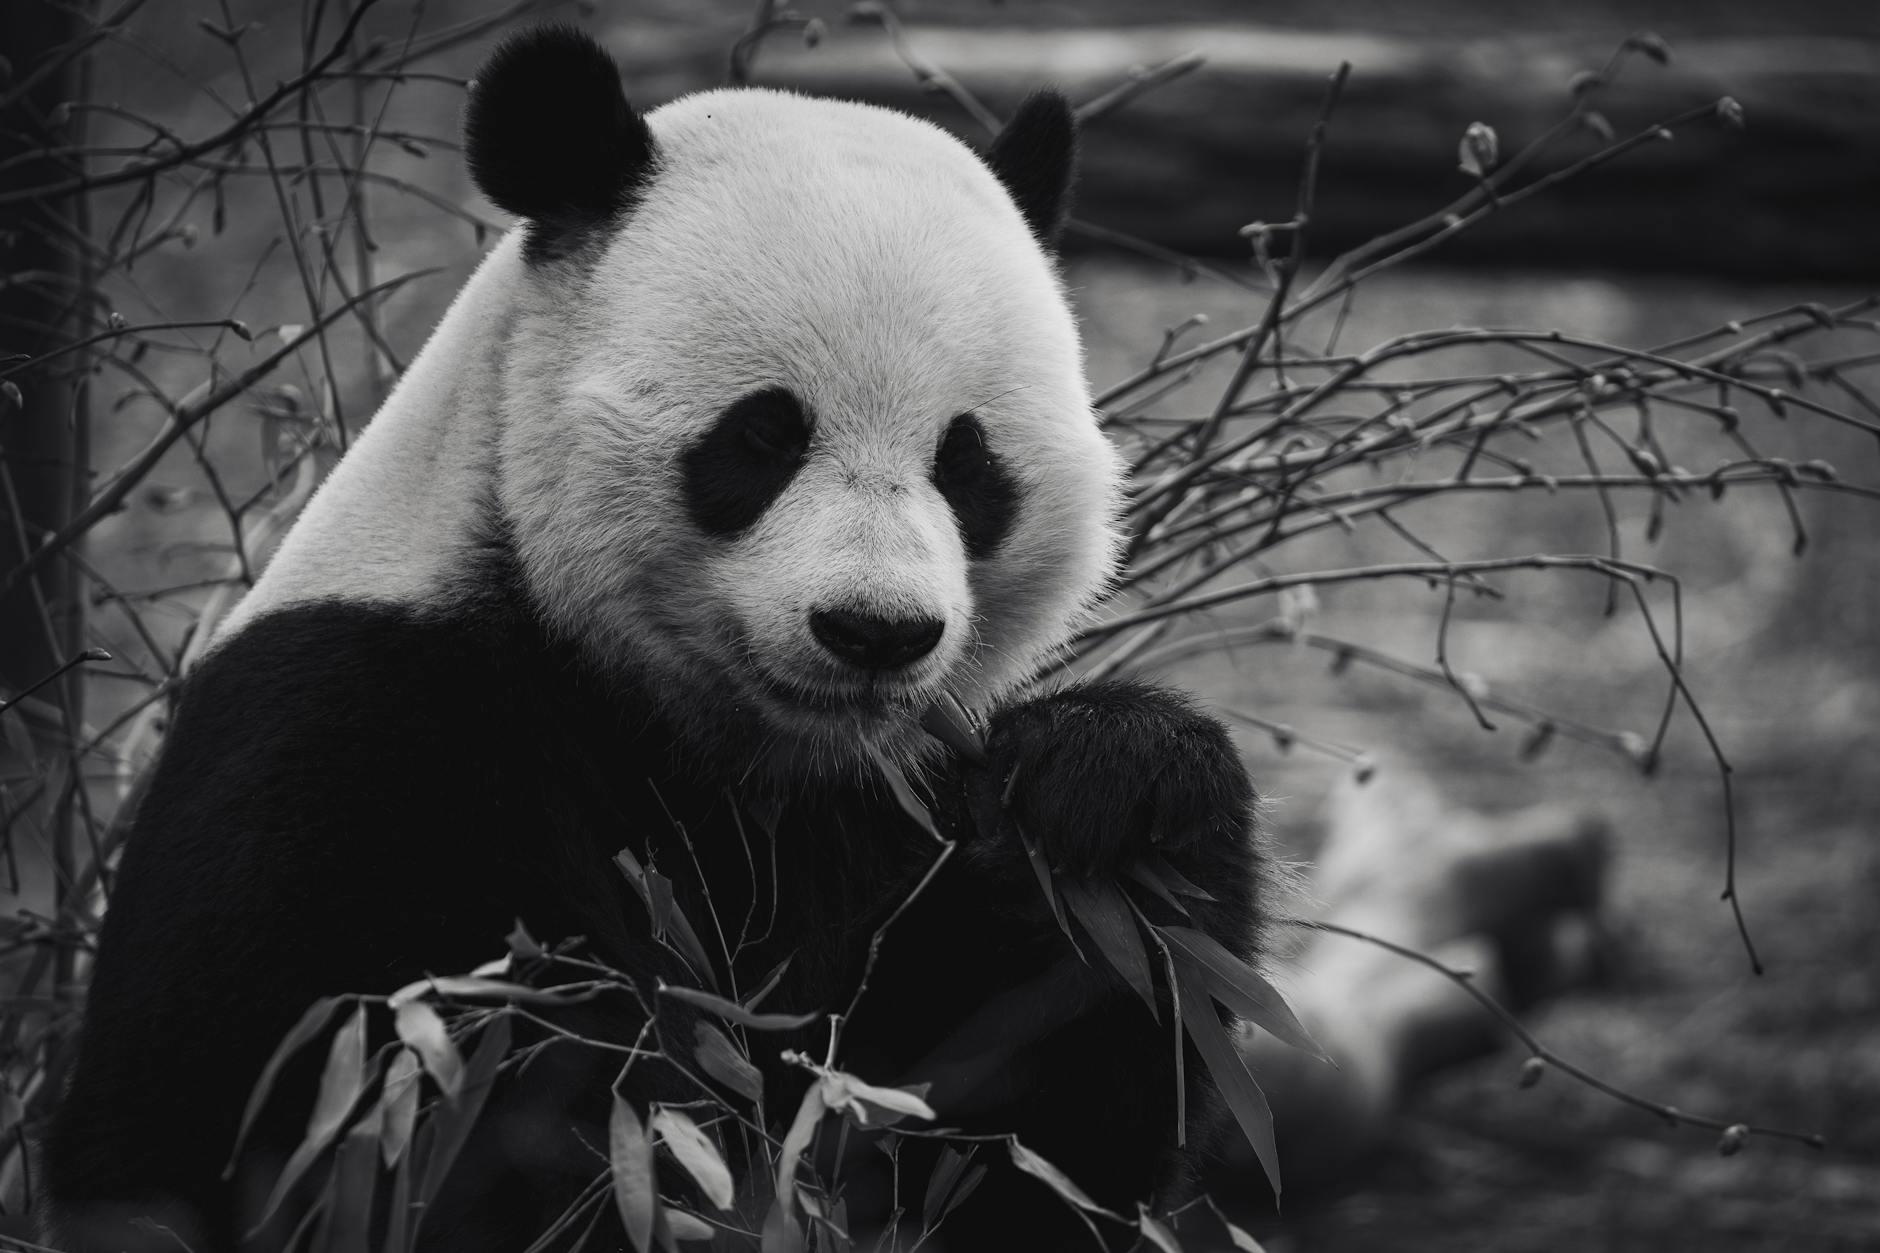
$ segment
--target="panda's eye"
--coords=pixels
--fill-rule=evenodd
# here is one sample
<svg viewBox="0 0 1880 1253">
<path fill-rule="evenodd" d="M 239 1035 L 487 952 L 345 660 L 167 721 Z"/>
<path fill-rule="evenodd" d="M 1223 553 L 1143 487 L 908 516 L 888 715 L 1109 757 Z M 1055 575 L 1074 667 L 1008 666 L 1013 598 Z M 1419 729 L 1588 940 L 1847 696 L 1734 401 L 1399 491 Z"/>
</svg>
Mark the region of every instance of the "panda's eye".
<svg viewBox="0 0 1880 1253">
<path fill-rule="evenodd" d="M 763 455 L 786 459 L 800 458 L 807 450 L 808 430 L 802 411 L 792 394 L 779 390 L 755 394 L 733 407 L 741 422 L 740 433 L 751 450 Z"/>
<path fill-rule="evenodd" d="M 682 457 L 686 503 L 699 527 L 714 534 L 734 534 L 752 525 L 782 492 L 801 465 L 807 453 L 811 427 L 800 400 L 785 388 L 767 388 L 747 395 L 732 403 Z"/>
<path fill-rule="evenodd" d="M 992 450 L 983 427 L 974 414 L 963 414 L 951 420 L 936 455 L 933 481 L 954 512 L 969 556 L 977 560 L 992 554 L 1012 528 L 1018 512 L 1018 483 Z"/>
</svg>

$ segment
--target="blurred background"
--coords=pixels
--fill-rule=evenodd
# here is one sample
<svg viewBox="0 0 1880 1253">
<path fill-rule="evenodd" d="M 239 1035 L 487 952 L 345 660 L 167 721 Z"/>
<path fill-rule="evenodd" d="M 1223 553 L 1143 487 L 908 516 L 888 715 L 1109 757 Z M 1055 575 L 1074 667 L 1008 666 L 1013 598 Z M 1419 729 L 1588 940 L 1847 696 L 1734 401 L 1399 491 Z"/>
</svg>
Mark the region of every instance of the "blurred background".
<svg viewBox="0 0 1880 1253">
<path fill-rule="evenodd" d="M 365 421 L 503 222 L 470 188 L 453 144 L 466 77 L 508 26 L 541 14 L 574 18 L 613 47 L 643 108 L 744 71 L 756 82 L 892 103 L 984 142 L 967 96 L 998 117 L 1045 82 L 1083 104 L 1123 91 L 1086 129 L 1083 181 L 1064 259 L 1098 394 L 1136 375 L 1179 326 L 1184 348 L 1260 321 L 1276 272 L 1252 247 L 1291 238 L 1240 229 L 1293 217 L 1307 141 L 1341 61 L 1352 69 L 1326 128 L 1301 284 L 1338 255 L 1469 194 L 1457 147 L 1472 123 L 1492 128 L 1503 161 L 1596 92 L 1529 170 L 1544 178 L 1680 114 L 1689 121 L 1381 272 L 1295 329 L 1353 352 L 1415 331 L 1523 327 L 1642 349 L 1805 303 L 1842 308 L 1880 287 L 1880 15 L 1870 0 L 1587 0 L 950 2 L 755 6 L 749 0 L 589 5 L 379 0 L 315 104 L 291 103 L 154 176 L 94 187 L 86 201 L 22 194 L 75 177 L 71 156 L 46 152 L 45 128 L 78 125 L 91 176 L 184 152 L 308 70 L 356 10 L 351 2 L 152 0 L 73 25 L 64 6 L 9 0 L 0 28 L 8 125 L 0 182 L 7 254 L 0 350 L 32 357 L 126 321 L 151 328 L 78 370 L 17 377 L 22 396 L 0 434 L 25 533 L 41 539 L 139 466 L 56 574 L 82 611 L 52 616 L 20 587 L 0 601 L 0 696 L 18 692 L 87 645 L 113 653 L 36 694 L 35 721 L 7 718 L 6 812 L 15 1012 L 3 1041 L 17 1064 L 70 1024 L 72 959 L 38 962 L 45 942 L 82 952 L 84 903 L 57 841 L 100 831 L 160 731 L 160 714 L 200 616 L 226 607 L 317 474 Z M 1605 981 L 1538 1011 L 1533 1028 L 1555 1050 L 1623 1087 L 1688 1110 L 1824 1134 L 1827 1152 L 1767 1140 L 1724 1158 L 1711 1133 L 1667 1127 L 1558 1076 L 1518 1092 L 1518 1053 L 1468 1065 L 1426 1086 L 1377 1163 L 1339 1192 L 1296 1200 L 1260 1233 L 1272 1250 L 1880 1248 L 1880 743 L 1880 508 L 1872 498 L 1765 481 L 1716 493 L 1462 491 L 1402 507 L 1393 526 L 1324 527 L 1247 561 L 1247 577 L 1390 562 L 1622 550 L 1683 580 L 1683 674 L 1733 768 L 1740 899 L 1768 972 L 1753 976 L 1725 903 L 1721 776 L 1696 721 L 1680 711 L 1647 778 L 1638 765 L 1667 699 L 1667 673 L 1640 616 L 1596 578 L 1547 571 L 1496 574 L 1497 600 L 1409 580 L 1345 584 L 1193 614 L 1162 646 L 1283 619 L 1263 641 L 1181 655 L 1161 670 L 1233 713 L 1282 846 L 1309 858 L 1327 790 L 1356 772 L 1426 777 L 1459 803 L 1497 811 L 1547 801 L 1602 811 L 1616 829 Z M 1879 447 L 1862 425 L 1740 401 L 1743 439 L 1701 413 L 1665 413 L 1653 446 L 1696 475 L 1738 458 L 1830 463 L 1846 481 L 1873 484 Z M 1790 391 L 1873 423 L 1880 384 L 1872 309 L 1786 343 L 1764 366 Z M 1343 665 L 1304 634 L 1435 665 L 1438 638 L 1468 687 L 1541 712 L 1484 730 L 1456 690 L 1373 667 Z M 1132 393 L 1124 439 L 1207 412 L 1232 370 L 1230 354 L 1207 358 L 1164 395 Z M 1392 386 L 1536 369 L 1534 354 L 1491 339 L 1398 362 Z M 298 344 L 213 418 L 171 434 L 175 407 Z M 1591 457 L 1561 432 L 1524 453 L 1529 475 L 1571 475 Z M 31 406 L 62 405 L 64 442 L 49 452 L 23 435 Z M 4 1120 L 12 1129 L 46 1098 L 16 1063 Z M 20 484 L 50 463 L 77 471 L 37 502 Z M 1411 475 L 1416 451 L 1354 481 Z M 1540 724 L 1598 729 L 1535 746 Z M 1617 72 L 1585 80 L 1642 30 Z M 70 745 L 73 786 L 47 782 Z M 777 29 L 749 40 L 754 8 Z M 432 270 L 368 301 L 360 292 Z M 1739 102 L 1740 130 L 1714 104 Z"/>
</svg>

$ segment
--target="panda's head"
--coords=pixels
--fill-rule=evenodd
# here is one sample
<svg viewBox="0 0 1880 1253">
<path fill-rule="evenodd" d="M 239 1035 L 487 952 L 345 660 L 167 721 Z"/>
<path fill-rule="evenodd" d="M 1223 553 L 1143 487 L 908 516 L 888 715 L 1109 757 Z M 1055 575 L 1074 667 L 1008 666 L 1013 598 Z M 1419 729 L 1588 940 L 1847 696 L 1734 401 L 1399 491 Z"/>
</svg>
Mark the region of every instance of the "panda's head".
<svg viewBox="0 0 1880 1253">
<path fill-rule="evenodd" d="M 639 116 L 624 99 L 613 62 L 585 35 L 552 26 L 507 42 L 479 75 L 468 106 L 468 155 L 479 188 L 526 223 L 523 289 L 503 362 L 498 498 L 532 596 L 552 624 L 607 666 L 639 676 L 695 732 L 759 728 L 764 743 L 793 761 L 858 761 L 863 745 L 899 754 L 918 742 L 914 720 L 944 692 L 983 709 L 1060 647 L 1111 576 L 1119 467 L 1090 410 L 1076 330 L 1046 247 L 1059 222 L 1073 163 L 1074 126 L 1061 97 L 1034 96 L 982 158 L 935 126 L 885 109 L 762 90 L 709 90 Z"/>
</svg>

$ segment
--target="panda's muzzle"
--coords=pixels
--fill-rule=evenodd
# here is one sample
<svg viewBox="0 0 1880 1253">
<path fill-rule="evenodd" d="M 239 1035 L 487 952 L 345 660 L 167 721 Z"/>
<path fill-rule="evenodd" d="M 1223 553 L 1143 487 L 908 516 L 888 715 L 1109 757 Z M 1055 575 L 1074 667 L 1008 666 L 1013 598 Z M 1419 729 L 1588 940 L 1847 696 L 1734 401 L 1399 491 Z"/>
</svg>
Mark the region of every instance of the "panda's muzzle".
<svg viewBox="0 0 1880 1253">
<path fill-rule="evenodd" d="M 928 617 L 892 618 L 846 609 L 814 610 L 810 615 L 810 632 L 828 652 L 850 666 L 869 671 L 887 671 L 906 667 L 931 652 L 941 640 L 945 627 L 944 620 Z"/>
</svg>

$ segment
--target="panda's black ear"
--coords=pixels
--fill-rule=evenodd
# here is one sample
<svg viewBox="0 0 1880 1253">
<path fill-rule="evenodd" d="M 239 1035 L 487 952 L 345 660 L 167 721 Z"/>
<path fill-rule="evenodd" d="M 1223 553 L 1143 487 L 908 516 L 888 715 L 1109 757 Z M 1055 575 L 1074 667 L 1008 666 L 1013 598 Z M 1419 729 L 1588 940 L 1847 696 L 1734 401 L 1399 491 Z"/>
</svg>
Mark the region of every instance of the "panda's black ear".
<svg viewBox="0 0 1880 1253">
<path fill-rule="evenodd" d="M 1017 204 L 1036 238 L 1047 247 L 1054 245 L 1066 215 L 1076 162 L 1077 137 L 1075 116 L 1064 97 L 1054 90 L 1043 90 L 1028 96 L 993 142 L 986 159 Z"/>
<path fill-rule="evenodd" d="M 533 28 L 506 39 L 487 60 L 471 86 L 465 120 L 466 155 L 474 183 L 491 202 L 530 223 L 524 252 L 533 262 L 568 253 L 585 237 L 631 207 L 651 172 L 655 151 L 651 131 L 625 98 L 617 68 L 609 54 L 592 37 L 570 26 L 555 24 Z"/>
</svg>

